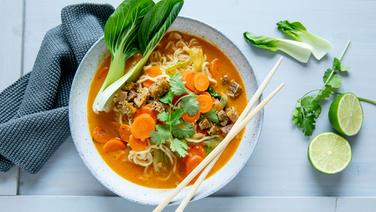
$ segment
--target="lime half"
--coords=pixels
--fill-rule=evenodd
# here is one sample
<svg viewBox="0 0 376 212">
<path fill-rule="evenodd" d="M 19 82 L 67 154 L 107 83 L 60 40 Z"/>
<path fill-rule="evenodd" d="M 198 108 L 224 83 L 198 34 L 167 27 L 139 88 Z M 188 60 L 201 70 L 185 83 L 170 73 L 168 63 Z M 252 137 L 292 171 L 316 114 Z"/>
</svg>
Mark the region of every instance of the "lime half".
<svg viewBox="0 0 376 212">
<path fill-rule="evenodd" d="M 326 132 L 317 136 L 310 142 L 308 150 L 308 158 L 314 168 L 319 171 L 323 173 L 330 174 L 334 174 L 340 172 L 346 168 L 350 162 L 352 155 L 351 151 L 351 147 L 348 141 L 342 137 L 334 133 L 330 132 Z"/>
<path fill-rule="evenodd" d="M 357 134 L 361 128 L 363 119 L 363 113 L 361 105 L 358 99 L 354 94 L 350 93 L 346 93 L 337 96 L 332 103 L 329 110 L 329 118 L 332 125 L 334 129 L 335 129 L 340 133 L 347 136 L 352 136 Z"/>
</svg>

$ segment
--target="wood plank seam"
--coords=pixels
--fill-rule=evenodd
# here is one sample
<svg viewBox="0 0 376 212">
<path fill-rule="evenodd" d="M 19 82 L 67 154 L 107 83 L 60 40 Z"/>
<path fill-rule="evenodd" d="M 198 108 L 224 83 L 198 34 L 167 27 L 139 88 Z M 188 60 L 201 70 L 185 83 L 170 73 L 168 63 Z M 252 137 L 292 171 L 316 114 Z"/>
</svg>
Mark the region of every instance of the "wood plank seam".
<svg viewBox="0 0 376 212">
<path fill-rule="evenodd" d="M 24 57 L 25 41 L 25 29 L 26 5 L 26 0 L 22 0 L 22 22 L 21 41 L 21 47 L 20 70 L 20 76 L 21 78 L 24 74 L 24 61 L 25 55 Z M 17 171 L 16 176 L 17 180 L 16 183 L 16 195 L 19 195 L 20 181 L 20 169 L 21 168 L 17 167 Z"/>
</svg>

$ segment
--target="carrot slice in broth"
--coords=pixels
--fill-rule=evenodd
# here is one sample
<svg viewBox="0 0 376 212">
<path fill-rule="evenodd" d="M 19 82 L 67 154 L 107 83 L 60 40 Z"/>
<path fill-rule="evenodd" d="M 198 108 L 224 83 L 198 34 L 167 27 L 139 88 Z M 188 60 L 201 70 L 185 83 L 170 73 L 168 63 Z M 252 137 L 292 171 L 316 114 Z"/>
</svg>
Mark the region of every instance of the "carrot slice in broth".
<svg viewBox="0 0 376 212">
<path fill-rule="evenodd" d="M 104 153 L 115 152 L 113 151 L 124 150 L 126 148 L 125 144 L 119 139 L 121 138 L 114 137 L 116 138 L 112 138 L 103 145 L 103 149 L 102 147 Z"/>
</svg>

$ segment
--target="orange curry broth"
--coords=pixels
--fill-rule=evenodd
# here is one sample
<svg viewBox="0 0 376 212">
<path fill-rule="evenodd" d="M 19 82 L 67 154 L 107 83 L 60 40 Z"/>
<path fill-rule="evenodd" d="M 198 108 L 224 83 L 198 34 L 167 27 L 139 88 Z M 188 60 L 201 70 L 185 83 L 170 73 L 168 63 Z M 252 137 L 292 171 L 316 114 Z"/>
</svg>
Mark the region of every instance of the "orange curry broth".
<svg viewBox="0 0 376 212">
<path fill-rule="evenodd" d="M 102 148 L 103 144 L 92 141 L 94 142 L 99 153 L 109 166 L 118 174 L 124 178 L 132 182 L 143 186 L 155 188 L 174 188 L 186 175 L 182 161 L 178 159 L 177 176 L 173 174 L 171 176 L 168 180 L 162 180 L 160 176 L 154 172 L 150 166 L 148 173 L 149 177 L 142 177 L 144 174 L 144 167 L 139 166 L 132 163 L 127 160 L 119 160 L 119 154 L 113 153 L 103 153 Z M 113 112 L 106 113 L 104 112 L 97 114 L 93 112 L 92 107 L 95 97 L 99 90 L 106 76 L 110 62 L 110 56 L 107 56 L 99 67 L 92 82 L 89 94 L 87 107 L 90 132 L 92 132 L 95 127 L 98 126 L 104 129 L 113 137 L 119 137 L 118 130 L 119 125 L 116 120 Z M 179 33 L 183 35 L 183 39 L 188 41 L 192 38 L 197 39 L 204 52 L 207 56 L 209 62 L 218 57 L 219 61 L 218 72 L 214 77 L 219 83 L 213 87 L 216 91 L 226 93 L 227 87 L 225 87 L 220 83 L 221 77 L 227 74 L 230 79 L 237 81 L 244 89 L 244 85 L 239 74 L 229 59 L 217 48 L 211 44 L 201 39 L 185 34 Z M 212 175 L 227 163 L 235 152 L 245 131 L 243 131 L 233 139 L 209 174 L 210 177 Z M 244 92 L 236 99 L 228 98 L 228 105 L 233 106 L 236 108 L 239 114 L 243 111 L 247 101 L 245 92 Z M 126 70 L 136 63 L 139 54 L 128 60 Z M 164 47 L 167 42 L 168 34 L 166 34 L 162 40 L 158 48 Z"/>
</svg>

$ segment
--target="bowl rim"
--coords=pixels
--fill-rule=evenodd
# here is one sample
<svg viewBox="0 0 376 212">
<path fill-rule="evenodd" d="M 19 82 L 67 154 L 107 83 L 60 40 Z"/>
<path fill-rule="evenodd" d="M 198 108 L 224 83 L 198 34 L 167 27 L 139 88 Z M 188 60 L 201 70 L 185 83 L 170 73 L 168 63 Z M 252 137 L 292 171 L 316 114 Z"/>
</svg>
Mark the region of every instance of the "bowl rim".
<svg viewBox="0 0 376 212">
<path fill-rule="evenodd" d="M 85 156 L 79 145 L 80 139 L 78 139 L 72 124 L 74 117 L 72 113 L 74 109 L 72 102 L 76 94 L 74 89 L 78 86 L 79 83 L 77 77 L 77 73 L 82 69 L 83 63 L 89 57 L 91 52 L 100 44 L 104 41 L 104 36 L 101 36 L 88 50 L 78 66 L 72 85 L 69 98 L 69 122 L 72 138 L 76 149 L 85 165 L 97 180 L 108 189 L 123 198 L 140 204 L 149 205 L 155 205 L 155 202 L 150 202 L 140 199 L 131 198 L 122 194 L 114 189 L 114 187 L 110 186 L 104 177 L 100 176 L 90 162 Z M 257 129 L 254 129 L 254 133 L 252 142 L 254 143 L 251 149 L 247 153 L 245 158 L 235 171 L 219 184 L 212 189 L 204 191 L 195 195 L 191 201 L 202 199 L 218 191 L 230 182 L 244 167 L 249 160 L 250 156 L 252 155 L 260 137 L 263 126 L 264 116 L 264 110 L 262 110 L 255 116 L 258 117 Z M 258 88 L 258 82 L 257 77 L 252 67 L 247 58 L 241 51 L 237 45 L 236 45 L 226 36 L 222 32 L 207 24 L 198 20 L 188 17 L 178 16 L 176 20 L 190 22 L 194 24 L 198 24 L 216 33 L 228 42 L 239 55 L 250 69 L 249 71 L 253 74 L 256 88 Z M 227 163 L 222 167 L 212 176 L 209 179 L 217 174 L 220 170 L 224 168 L 237 153 L 240 145 L 246 139 L 244 134 L 239 144 L 239 145 Z M 235 64 L 232 58 L 229 57 L 227 52 L 223 51 L 220 46 L 216 45 L 211 41 L 206 38 L 201 38 L 215 46 L 226 55 L 237 69 L 240 69 Z M 150 189 L 156 189 L 137 184 L 122 177 L 109 167 L 119 177 L 135 185 Z M 171 202 L 170 204 L 176 204 L 182 200 L 178 199 Z M 108 166 L 106 162 L 101 158 L 104 164 Z M 259 103 L 263 97 L 261 96 L 258 101 Z M 170 190 L 168 189 L 158 189 L 161 190 Z M 193 33 L 187 33 L 189 34 L 196 35 Z M 86 104 L 84 108 L 88 108 Z M 99 153 L 95 152 L 101 157 Z M 87 111 L 85 115 L 87 116 Z"/>
</svg>

